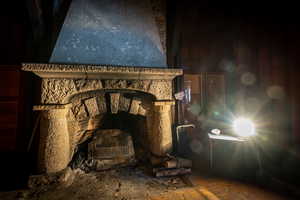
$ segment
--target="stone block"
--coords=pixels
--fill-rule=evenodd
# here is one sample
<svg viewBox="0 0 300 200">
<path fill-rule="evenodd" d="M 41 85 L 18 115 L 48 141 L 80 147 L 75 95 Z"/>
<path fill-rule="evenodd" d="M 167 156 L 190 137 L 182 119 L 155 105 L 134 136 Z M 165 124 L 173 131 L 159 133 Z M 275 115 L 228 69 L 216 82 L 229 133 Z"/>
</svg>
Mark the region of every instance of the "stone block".
<svg viewBox="0 0 300 200">
<path fill-rule="evenodd" d="M 139 108 L 141 103 L 141 99 L 134 97 L 132 100 L 129 113 L 135 115 L 137 115 L 139 111 Z"/>
<path fill-rule="evenodd" d="M 93 117 L 100 114 L 98 107 L 97 99 L 98 98 L 94 97 L 86 100 L 84 100 L 84 103 L 87 109 L 88 113 L 89 116 L 92 117 Z"/>
<path fill-rule="evenodd" d="M 103 122 L 103 120 L 102 120 L 104 116 L 105 115 L 98 115 L 89 119 L 88 124 L 87 130 L 93 130 L 98 129 L 102 126 Z"/>
<path fill-rule="evenodd" d="M 107 108 L 105 96 L 103 95 L 97 97 L 98 107 L 99 113 L 100 113 L 102 114 L 107 112 Z"/>
<path fill-rule="evenodd" d="M 78 104 L 72 107 L 71 109 L 76 120 L 83 120 L 87 118 L 88 117 L 88 113 L 86 111 L 85 105 L 81 103 L 79 104 Z"/>
<path fill-rule="evenodd" d="M 121 93 L 111 93 L 110 96 L 110 101 L 111 113 L 115 114 L 118 113 L 119 104 L 120 94 Z"/>
<path fill-rule="evenodd" d="M 147 115 L 147 110 L 141 105 L 139 106 L 138 115 L 145 116 Z"/>
<path fill-rule="evenodd" d="M 120 95 L 119 104 L 119 110 L 122 111 L 127 112 L 129 111 L 130 103 L 131 99 L 127 98 L 122 95 Z"/>
<path fill-rule="evenodd" d="M 55 109 L 51 110 L 45 110 L 41 111 L 42 115 L 40 123 L 40 136 L 38 166 L 38 171 L 41 172 L 51 173 L 52 172 L 57 172 L 67 167 L 70 160 L 70 151 L 69 136 L 66 117 L 67 109 Z"/>
</svg>

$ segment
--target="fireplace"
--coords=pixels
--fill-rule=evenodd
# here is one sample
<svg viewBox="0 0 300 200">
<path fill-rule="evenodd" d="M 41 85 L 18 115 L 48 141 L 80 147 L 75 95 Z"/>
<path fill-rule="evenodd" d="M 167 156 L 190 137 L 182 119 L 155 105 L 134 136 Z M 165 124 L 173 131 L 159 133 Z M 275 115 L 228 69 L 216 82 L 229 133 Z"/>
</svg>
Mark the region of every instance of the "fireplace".
<svg viewBox="0 0 300 200">
<path fill-rule="evenodd" d="M 61 171 L 68 166 L 81 143 L 89 142 L 89 156 L 96 156 L 98 161 L 105 167 L 105 163 L 115 163 L 119 164 L 126 163 L 124 160 L 131 162 L 140 155 L 153 155 L 163 157 L 172 151 L 171 108 L 174 103 L 172 92 L 172 80 L 183 73 L 181 69 L 154 68 L 118 66 L 89 65 L 42 64 L 23 63 L 23 70 L 32 72 L 41 78 L 40 102 L 33 109 L 41 114 L 38 165 L 38 171 L 48 173 Z"/>
</svg>

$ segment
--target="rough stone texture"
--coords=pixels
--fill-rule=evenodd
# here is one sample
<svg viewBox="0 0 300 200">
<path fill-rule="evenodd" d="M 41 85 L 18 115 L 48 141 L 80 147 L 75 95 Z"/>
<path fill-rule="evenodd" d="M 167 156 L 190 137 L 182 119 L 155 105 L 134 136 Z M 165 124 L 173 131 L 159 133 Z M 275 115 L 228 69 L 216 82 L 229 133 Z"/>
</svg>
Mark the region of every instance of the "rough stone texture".
<svg viewBox="0 0 300 200">
<path fill-rule="evenodd" d="M 83 103 L 79 103 L 81 104 L 74 105 L 71 109 L 73 113 L 73 114 L 75 117 L 75 119 L 79 121 L 87 118 L 88 117 L 88 113 L 87 112 L 84 104 Z"/>
<path fill-rule="evenodd" d="M 107 107 L 106 100 L 104 95 L 99 96 L 97 97 L 98 99 L 98 109 L 100 113 L 106 113 L 107 111 Z"/>
<path fill-rule="evenodd" d="M 129 110 L 131 99 L 127 98 L 122 95 L 121 94 L 119 101 L 119 110 L 124 112 L 128 112 Z"/>
<path fill-rule="evenodd" d="M 177 76 L 182 74 L 182 69 L 166 69 L 152 68 L 130 67 L 126 67 L 122 66 L 118 67 L 108 66 L 86 65 L 72 65 L 50 64 L 23 64 L 23 70 L 33 72 L 42 78 L 41 95 L 41 104 L 67 104 L 74 96 L 93 91 L 104 89 L 125 89 L 139 91 L 149 93 L 156 97 L 157 100 L 172 100 L 172 79 Z"/>
<path fill-rule="evenodd" d="M 153 80 L 148 91 L 148 93 L 155 95 L 155 96 L 157 99 L 158 100 L 171 100 L 172 98 L 172 81 L 162 80 L 155 80 L 154 82 Z"/>
<path fill-rule="evenodd" d="M 70 150 L 69 137 L 66 116 L 68 109 L 54 109 L 52 110 L 46 110 L 42 111 L 42 116 L 40 124 L 40 139 L 39 148 L 38 171 L 41 172 L 47 172 L 45 173 L 57 172 L 67 167 L 70 160 Z"/>
<path fill-rule="evenodd" d="M 88 120 L 88 125 L 87 130 L 95 130 L 101 127 L 103 124 L 102 120 L 104 115 L 98 115 L 94 117 L 93 117 Z"/>
<path fill-rule="evenodd" d="M 138 113 L 141 102 L 141 99 L 137 98 L 134 97 L 132 100 L 129 113 L 135 115 L 139 114 Z"/>
<path fill-rule="evenodd" d="M 103 123 L 104 111 L 107 112 L 106 105 L 110 104 L 106 100 L 110 101 L 111 109 L 111 113 L 117 113 L 120 107 L 122 111 L 126 111 L 131 114 L 145 116 L 147 124 L 144 124 L 145 128 L 141 129 L 141 138 L 143 134 L 148 137 L 148 144 L 147 145 L 152 153 L 159 156 L 164 156 L 172 151 L 172 141 L 171 124 L 170 109 L 174 102 L 166 100 L 153 102 L 152 100 L 146 98 L 136 97 L 137 93 L 128 93 L 128 95 L 107 91 L 110 96 L 110 100 L 105 98 L 105 93 L 89 93 L 92 95 L 98 94 L 98 96 L 91 97 L 84 100 L 76 99 L 72 104 L 57 106 L 58 105 L 45 106 L 35 106 L 35 110 L 41 110 L 46 113 L 51 113 L 51 118 L 45 119 L 41 125 L 41 130 L 43 127 L 45 135 L 48 133 L 54 135 L 49 138 L 44 136 L 40 140 L 47 144 L 49 143 L 51 147 L 56 149 L 55 145 L 58 146 L 57 150 L 52 150 L 40 156 L 43 164 L 47 166 L 51 170 L 59 168 L 55 164 L 53 166 L 49 164 L 50 160 L 49 155 L 55 154 L 51 158 L 51 163 L 60 163 L 53 160 L 57 159 L 58 151 L 62 151 L 60 148 L 66 148 L 62 150 L 67 151 L 72 157 L 76 145 L 86 140 L 91 137 L 93 131 L 102 127 Z M 68 130 L 70 133 L 67 137 L 67 144 L 63 147 L 59 141 L 63 134 L 68 134 Z M 65 115 L 62 117 L 59 111 L 64 111 Z M 58 156 L 64 163 L 66 159 L 65 156 L 63 159 Z M 64 123 L 63 125 L 57 125 L 59 122 Z M 49 123 L 52 128 L 47 128 Z M 68 122 L 66 116 L 67 112 L 68 114 Z M 56 134 L 60 134 L 58 136 L 53 133 L 54 130 Z M 68 164 L 69 160 L 66 163 Z"/>
<path fill-rule="evenodd" d="M 105 85 L 105 89 L 124 89 L 135 90 L 139 91 L 148 92 L 150 83 L 151 83 L 151 80 L 106 80 L 104 81 Z M 153 95 L 155 95 L 154 93 Z"/>
<path fill-rule="evenodd" d="M 50 110 L 61 109 L 65 109 L 65 108 L 67 109 L 71 107 L 73 105 L 71 104 L 67 104 L 63 105 L 37 105 L 33 106 L 33 110 L 37 111 L 46 110 Z"/>
<path fill-rule="evenodd" d="M 75 84 L 77 91 L 86 91 L 100 89 L 102 88 L 102 84 L 101 80 L 89 80 L 83 79 L 79 79 L 74 81 L 75 83 Z"/>
<path fill-rule="evenodd" d="M 147 114 L 147 110 L 141 105 L 139 106 L 138 115 L 146 116 Z"/>
<path fill-rule="evenodd" d="M 75 177 L 75 174 L 70 167 L 68 167 L 63 170 L 59 172 L 55 173 L 44 174 L 38 175 L 33 175 L 29 177 L 27 185 L 28 185 L 28 188 L 33 189 L 35 189 L 42 186 L 47 186 L 52 185 L 50 186 L 55 186 L 55 188 L 66 188 L 70 186 L 73 182 Z"/>
<path fill-rule="evenodd" d="M 87 109 L 88 113 L 89 116 L 92 117 L 93 117 L 100 114 L 98 107 L 97 99 L 98 98 L 94 97 L 86 100 L 84 100 L 84 103 Z"/>
<path fill-rule="evenodd" d="M 105 80 L 104 83 L 106 89 L 121 89 L 119 88 L 126 89 L 127 87 L 127 81 L 125 80 Z"/>
<path fill-rule="evenodd" d="M 149 90 L 149 85 L 150 87 L 151 80 L 127 80 L 127 87 L 128 89 L 132 89 L 146 92 Z"/>
<path fill-rule="evenodd" d="M 161 68 L 139 67 L 118 66 L 104 65 L 81 65 L 69 64 L 71 65 L 63 64 L 27 63 L 22 63 L 22 70 L 26 71 L 30 71 L 42 78 L 57 78 L 64 79 L 62 78 L 81 79 L 100 79 L 99 77 L 104 80 L 106 79 L 131 80 L 171 80 L 178 76 L 183 74 L 183 69 L 167 68 Z"/>
<path fill-rule="evenodd" d="M 46 104 L 51 104 L 53 103 L 62 104 L 64 99 L 68 96 L 69 96 L 73 94 L 76 92 L 76 88 L 74 83 L 73 80 L 69 79 L 43 79 L 42 81 L 41 94 L 41 103 Z"/>
<path fill-rule="evenodd" d="M 69 140 L 70 148 L 69 146 L 70 154 L 70 158 L 72 158 L 74 153 L 75 148 L 78 143 L 78 141 L 77 136 L 79 135 L 78 130 L 79 130 L 78 123 L 78 122 L 74 120 L 70 120 L 67 116 L 67 124 L 69 136 Z"/>
<path fill-rule="evenodd" d="M 36 110 L 42 110 L 45 116 L 50 115 L 54 118 L 47 119 L 44 117 L 41 127 L 43 134 L 41 138 L 41 146 L 44 146 L 40 154 L 40 167 L 45 166 L 48 168 L 43 171 L 50 171 L 57 170 L 68 164 L 70 155 L 72 156 L 76 145 L 90 137 L 89 133 L 102 126 L 103 117 L 108 110 L 106 106 L 112 105 L 111 110 L 115 114 L 118 110 L 146 117 L 145 132 L 148 136 L 150 151 L 154 154 L 162 156 L 171 151 L 172 147 L 170 108 L 171 104 L 166 103 L 168 100 L 172 100 L 172 79 L 177 76 L 182 74 L 182 70 L 176 69 L 143 68 L 131 67 L 121 67 L 86 65 L 35 64 L 23 64 L 23 70 L 33 72 L 42 78 L 41 104 L 53 104 L 53 106 L 44 105 L 35 107 Z M 68 108 L 64 104 L 71 104 L 72 106 L 68 116 L 61 117 L 60 110 L 65 110 L 66 115 Z M 112 94 L 110 102 L 105 98 L 105 94 Z M 154 100 L 163 100 L 152 104 Z M 118 98 L 111 93 L 117 93 Z M 127 91 L 129 96 L 124 97 Z M 148 94 L 149 98 L 144 95 Z"/>
<path fill-rule="evenodd" d="M 154 113 L 153 119 L 152 132 L 150 132 L 150 136 L 151 140 L 149 141 L 150 143 L 150 147 L 151 151 L 154 155 L 163 156 L 164 156 L 172 151 L 172 138 L 171 121 L 171 117 L 170 115 L 171 105 L 175 103 L 171 101 L 164 101 L 162 102 L 154 102 Z"/>
<path fill-rule="evenodd" d="M 118 113 L 119 103 L 120 93 L 110 93 L 110 101 L 111 113 L 114 114 Z"/>
<path fill-rule="evenodd" d="M 149 93 L 156 97 L 159 100 L 168 100 L 172 99 L 172 80 L 109 80 L 104 80 L 104 88 L 101 81 L 102 80 L 80 80 L 80 85 L 78 82 L 68 79 L 43 79 L 42 84 L 41 103 L 46 104 L 67 104 L 78 95 L 81 95 L 83 99 L 85 92 L 91 92 L 99 90 L 110 89 L 125 89 L 139 91 Z"/>
</svg>

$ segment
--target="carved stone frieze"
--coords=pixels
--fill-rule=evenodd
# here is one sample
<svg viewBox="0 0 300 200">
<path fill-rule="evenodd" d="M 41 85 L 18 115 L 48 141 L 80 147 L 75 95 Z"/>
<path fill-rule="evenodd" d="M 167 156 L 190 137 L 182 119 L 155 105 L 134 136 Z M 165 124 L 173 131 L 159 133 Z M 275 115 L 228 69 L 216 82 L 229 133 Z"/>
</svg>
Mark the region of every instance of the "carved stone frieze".
<svg viewBox="0 0 300 200">
<path fill-rule="evenodd" d="M 65 98 L 75 93 L 76 93 L 76 88 L 74 83 L 73 80 L 69 79 L 44 79 L 42 80 L 41 95 L 41 103 L 46 104 L 62 104 Z"/>
<path fill-rule="evenodd" d="M 41 103 L 46 104 L 65 104 L 69 103 L 71 98 L 75 95 L 79 95 L 86 92 L 90 92 L 98 90 L 106 90 L 110 89 L 119 90 L 124 90 L 122 89 L 139 91 L 152 94 L 158 100 L 172 100 L 172 82 L 168 80 L 108 80 L 104 80 L 104 87 L 102 84 L 101 80 L 88 80 L 56 79 L 43 79 L 42 82 Z"/>
<path fill-rule="evenodd" d="M 88 80 L 82 79 L 78 79 L 74 81 L 76 86 L 77 91 L 88 91 L 93 90 L 102 89 L 102 84 L 101 80 Z"/>
<path fill-rule="evenodd" d="M 141 91 L 148 92 L 150 83 L 151 83 L 151 80 L 127 80 L 127 88 Z"/>
<path fill-rule="evenodd" d="M 104 83 L 106 89 L 125 89 L 127 88 L 126 83 L 127 85 L 126 80 L 105 80 Z"/>
</svg>

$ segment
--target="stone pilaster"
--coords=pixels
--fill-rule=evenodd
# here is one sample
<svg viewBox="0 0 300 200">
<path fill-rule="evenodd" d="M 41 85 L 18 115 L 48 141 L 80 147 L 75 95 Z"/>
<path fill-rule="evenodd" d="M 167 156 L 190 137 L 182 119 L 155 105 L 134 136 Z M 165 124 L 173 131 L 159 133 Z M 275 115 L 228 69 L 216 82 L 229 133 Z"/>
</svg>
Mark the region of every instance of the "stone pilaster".
<svg viewBox="0 0 300 200">
<path fill-rule="evenodd" d="M 163 156 L 172 151 L 172 139 L 171 118 L 170 114 L 171 108 L 171 106 L 174 105 L 174 101 L 155 101 L 153 104 L 154 108 L 153 119 L 152 130 L 150 133 L 150 138 L 152 138 L 150 141 L 150 149 L 152 153 L 159 156 Z"/>
<path fill-rule="evenodd" d="M 66 117 L 68 110 L 68 106 L 59 106 L 46 105 L 42 106 L 34 106 L 34 110 L 41 111 L 40 132 L 40 137 L 38 157 L 38 171 L 41 173 L 45 173 L 57 172 L 66 168 L 70 160 L 70 150 L 69 137 L 67 125 L 67 121 Z"/>
</svg>

